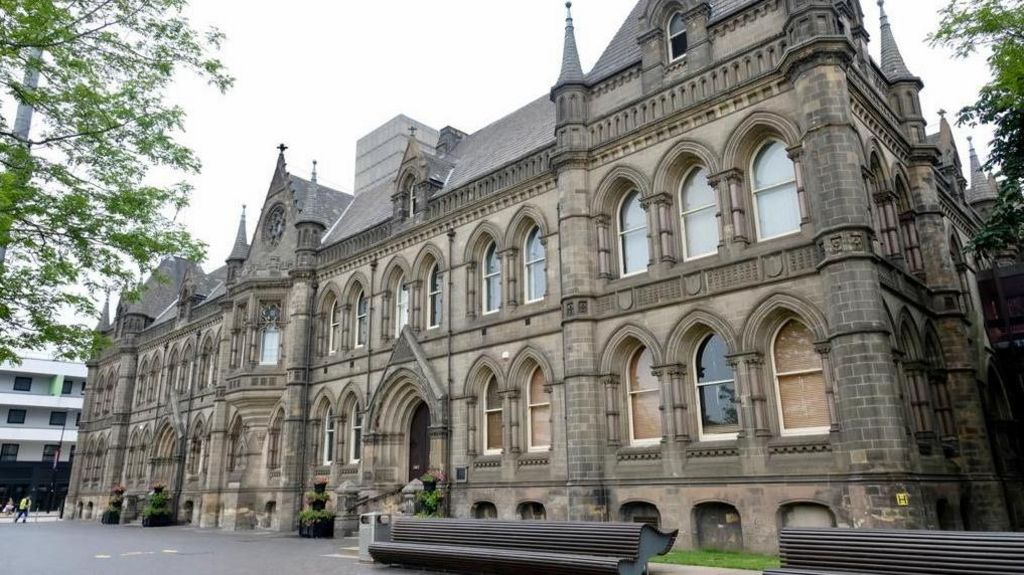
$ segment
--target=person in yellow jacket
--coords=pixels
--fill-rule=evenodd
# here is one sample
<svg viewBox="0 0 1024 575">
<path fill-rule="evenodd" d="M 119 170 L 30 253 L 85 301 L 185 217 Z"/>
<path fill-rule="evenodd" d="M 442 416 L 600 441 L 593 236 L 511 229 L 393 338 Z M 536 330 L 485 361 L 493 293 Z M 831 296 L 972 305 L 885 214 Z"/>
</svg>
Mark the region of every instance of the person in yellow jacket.
<svg viewBox="0 0 1024 575">
<path fill-rule="evenodd" d="M 28 496 L 24 496 L 20 501 L 18 508 L 18 513 L 13 522 L 17 523 L 19 518 L 22 518 L 22 522 L 26 524 L 31 504 L 31 500 Z"/>
</svg>

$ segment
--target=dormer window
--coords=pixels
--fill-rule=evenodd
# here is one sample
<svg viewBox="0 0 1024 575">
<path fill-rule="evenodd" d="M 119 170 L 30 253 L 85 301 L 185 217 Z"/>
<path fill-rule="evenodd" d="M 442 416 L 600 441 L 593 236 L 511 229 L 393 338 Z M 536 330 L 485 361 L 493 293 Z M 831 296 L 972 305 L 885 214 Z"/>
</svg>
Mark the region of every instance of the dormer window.
<svg viewBox="0 0 1024 575">
<path fill-rule="evenodd" d="M 415 188 L 415 180 L 413 176 L 409 174 L 403 182 L 402 188 L 407 210 L 407 217 L 411 218 L 415 215 L 417 207 L 417 200 L 414 188 Z"/>
<path fill-rule="evenodd" d="M 688 47 L 687 42 L 687 29 L 685 19 L 681 13 L 676 13 L 669 22 L 668 29 L 668 38 L 670 57 L 670 61 L 675 61 L 685 56 Z"/>
</svg>

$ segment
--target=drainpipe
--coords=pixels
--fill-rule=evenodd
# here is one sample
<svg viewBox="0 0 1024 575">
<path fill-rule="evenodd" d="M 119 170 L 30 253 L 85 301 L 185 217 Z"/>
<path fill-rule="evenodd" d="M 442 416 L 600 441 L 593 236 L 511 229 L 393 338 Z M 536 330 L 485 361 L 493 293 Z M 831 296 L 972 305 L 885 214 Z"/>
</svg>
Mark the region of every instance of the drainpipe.
<svg viewBox="0 0 1024 575">
<path fill-rule="evenodd" d="M 296 487 L 295 512 L 296 529 L 298 529 L 299 514 L 302 510 L 303 495 L 308 461 L 308 442 L 307 431 L 309 416 L 311 366 L 313 346 L 313 333 L 315 325 L 315 317 L 314 313 L 317 294 L 319 286 L 318 281 L 314 279 L 310 285 L 310 292 L 307 310 L 308 320 L 305 347 L 304 370 L 304 389 L 302 395 L 302 417 L 300 429 L 301 444 L 300 449 L 299 481 Z"/>
<path fill-rule="evenodd" d="M 567 431 L 568 426 L 570 403 L 567 399 L 567 392 L 564 381 L 565 371 L 564 353 L 563 356 L 563 380 L 562 384 L 563 394 L 563 438 L 565 445 L 564 457 L 566 458 L 566 493 L 568 499 L 568 490 L 570 479 L 571 479 L 568 461 L 568 456 L 569 444 Z M 561 214 L 561 201 L 556 206 L 556 212 L 558 220 L 558 246 L 559 278 L 561 278 L 563 267 L 563 254 L 561 242 L 562 237 L 561 230 L 562 223 Z M 559 291 L 560 315 L 561 313 L 561 299 L 564 295 L 562 289 L 561 281 L 559 281 Z M 564 349 L 564 332 L 562 344 Z"/>
<path fill-rule="evenodd" d="M 445 466 L 445 471 L 447 478 L 445 490 L 445 515 L 451 517 L 452 477 L 452 449 L 454 428 L 452 424 L 453 386 L 452 368 L 453 360 L 452 350 L 453 334 L 453 310 L 452 306 L 454 281 L 453 276 L 454 263 L 453 258 L 453 246 L 456 234 L 454 226 L 447 231 L 448 245 L 448 292 L 446 316 L 447 322 L 447 412 L 446 420 L 448 431 L 446 435 Z"/>
</svg>

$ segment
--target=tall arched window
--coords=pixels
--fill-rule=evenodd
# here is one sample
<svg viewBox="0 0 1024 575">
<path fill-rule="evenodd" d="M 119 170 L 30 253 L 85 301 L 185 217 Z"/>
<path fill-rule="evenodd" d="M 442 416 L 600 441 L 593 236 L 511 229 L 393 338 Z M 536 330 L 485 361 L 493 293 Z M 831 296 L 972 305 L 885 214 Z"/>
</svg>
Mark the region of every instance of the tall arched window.
<svg viewBox="0 0 1024 575">
<path fill-rule="evenodd" d="M 681 219 L 684 241 L 684 259 L 694 259 L 716 254 L 720 238 L 717 217 L 717 204 L 715 190 L 708 184 L 707 171 L 702 167 L 692 169 L 683 182 L 680 194 Z"/>
<path fill-rule="evenodd" d="M 406 197 L 406 207 L 408 212 L 407 216 L 411 218 L 415 214 L 417 207 L 417 200 L 415 190 L 415 180 L 412 175 L 408 175 L 403 184 L 403 191 Z"/>
<path fill-rule="evenodd" d="M 533 372 L 530 379 L 527 398 L 529 414 L 528 422 L 529 450 L 534 451 L 549 450 L 551 443 L 551 428 L 550 421 L 551 413 L 550 398 L 545 389 L 546 381 L 542 370 L 538 366 Z"/>
<path fill-rule="evenodd" d="M 323 442 L 322 457 L 323 465 L 331 465 L 334 459 L 335 437 L 335 419 L 333 409 L 328 408 L 324 416 L 323 424 Z"/>
<path fill-rule="evenodd" d="M 669 22 L 668 29 L 668 38 L 670 54 L 670 58 L 673 62 L 685 56 L 688 47 L 687 42 L 686 23 L 682 13 L 676 13 Z"/>
<path fill-rule="evenodd" d="M 794 165 L 783 143 L 777 140 L 771 140 L 762 146 L 755 156 L 752 168 L 758 239 L 764 240 L 799 232 L 801 220 Z"/>
<path fill-rule="evenodd" d="M 356 300 L 356 307 L 354 337 L 355 338 L 354 345 L 355 348 L 360 348 L 365 346 L 368 338 L 368 300 L 365 295 L 361 290 Z"/>
<path fill-rule="evenodd" d="M 783 435 L 800 435 L 828 432 L 830 424 L 823 367 L 820 356 L 814 347 L 813 333 L 800 321 L 790 320 L 780 328 L 774 340 L 772 354 L 780 420 L 780 430 Z"/>
<path fill-rule="evenodd" d="M 280 454 L 281 448 L 281 440 L 283 412 L 278 412 L 275 415 L 268 432 L 268 467 L 271 469 L 279 469 L 281 466 Z"/>
<path fill-rule="evenodd" d="M 701 436 L 718 436 L 725 438 L 735 435 L 739 429 L 738 409 L 734 373 L 732 368 L 726 361 L 727 347 L 724 340 L 716 334 L 707 337 L 698 348 L 695 359 L 697 390 L 701 413 L 701 423 L 700 432 Z"/>
<path fill-rule="evenodd" d="M 641 347 L 634 352 L 627 365 L 626 379 L 629 398 L 628 405 L 631 443 L 636 444 L 656 443 L 662 439 L 662 425 L 661 421 L 659 384 L 652 372 L 652 355 L 646 347 Z"/>
<path fill-rule="evenodd" d="M 645 271 L 649 263 L 649 249 L 647 235 L 647 227 L 646 214 L 641 204 L 639 191 L 633 191 L 625 196 L 619 210 L 620 264 L 620 271 L 623 276 L 631 275 Z"/>
<path fill-rule="evenodd" d="M 541 237 L 540 227 L 535 227 L 528 235 L 524 246 L 525 260 L 524 258 L 525 269 L 526 303 L 532 303 L 543 299 L 546 294 L 546 256 L 544 247 Z"/>
<path fill-rule="evenodd" d="M 484 402 L 485 423 L 484 430 L 485 454 L 500 454 L 503 449 L 503 424 L 502 403 L 497 380 L 492 376 L 486 386 Z"/>
<path fill-rule="evenodd" d="M 358 463 L 361 459 L 362 443 L 362 431 L 363 427 L 361 410 L 358 401 L 353 406 L 350 418 L 351 423 L 349 463 L 354 464 Z"/>
<path fill-rule="evenodd" d="M 431 269 L 429 274 L 428 291 L 428 329 L 439 328 L 443 318 L 443 275 L 440 269 L 440 265 L 436 262 Z"/>
<path fill-rule="evenodd" d="M 265 306 L 261 314 L 262 332 L 261 338 L 260 363 L 263 365 L 276 365 L 279 360 L 280 337 L 279 324 L 281 313 L 280 308 L 275 304 Z"/>
<path fill-rule="evenodd" d="M 483 289 L 483 314 L 496 312 L 500 309 L 501 303 L 501 269 L 496 243 L 491 243 L 486 250 L 484 260 Z"/>
<path fill-rule="evenodd" d="M 409 321 L 409 314 L 410 310 L 409 305 L 409 288 L 402 275 L 398 280 L 396 285 L 395 302 L 395 338 L 400 337 L 402 331 Z"/>
<path fill-rule="evenodd" d="M 328 347 L 329 353 L 333 354 L 337 352 L 340 338 L 341 316 L 341 307 L 338 301 L 334 300 L 331 304 L 330 309 L 330 314 L 328 340 Z"/>
</svg>

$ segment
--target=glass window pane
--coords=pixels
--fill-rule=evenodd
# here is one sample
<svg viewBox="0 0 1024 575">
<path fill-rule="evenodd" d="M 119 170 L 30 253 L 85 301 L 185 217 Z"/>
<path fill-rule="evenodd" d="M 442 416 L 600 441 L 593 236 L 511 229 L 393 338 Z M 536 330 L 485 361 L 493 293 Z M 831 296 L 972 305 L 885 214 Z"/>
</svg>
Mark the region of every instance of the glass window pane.
<svg viewBox="0 0 1024 575">
<path fill-rule="evenodd" d="M 661 429 L 660 398 L 658 392 L 645 392 L 631 395 L 632 409 L 633 439 L 638 440 L 647 440 L 660 438 L 662 434 Z"/>
<path fill-rule="evenodd" d="M 704 433 L 730 433 L 738 430 L 738 411 L 735 401 L 736 395 L 734 382 L 729 382 L 698 386 L 698 392 L 700 397 L 702 425 Z"/>
<path fill-rule="evenodd" d="M 698 373 L 697 377 L 699 383 L 709 382 L 730 381 L 734 379 L 732 367 L 726 362 L 727 348 L 724 340 L 716 334 L 709 337 L 703 342 L 698 351 L 697 360 Z"/>
<path fill-rule="evenodd" d="M 826 401 L 825 383 L 822 371 L 810 373 L 778 377 L 779 392 L 782 409 L 783 424 L 786 429 L 819 428 L 829 426 L 829 417 Z"/>
<path fill-rule="evenodd" d="M 649 262 L 648 240 L 647 239 L 646 229 L 642 229 L 623 235 L 622 240 L 623 262 L 623 274 L 629 274 L 636 273 L 647 269 Z"/>
<path fill-rule="evenodd" d="M 761 149 L 757 155 L 754 164 L 754 190 L 761 190 L 795 180 L 795 170 L 792 162 L 784 145 L 778 141 L 772 141 Z"/>
<path fill-rule="evenodd" d="M 706 169 L 699 168 L 690 172 L 683 186 L 682 197 L 682 212 L 688 212 L 717 204 L 715 191 L 708 182 Z"/>
<path fill-rule="evenodd" d="M 491 244 L 486 253 L 485 262 L 485 274 L 488 275 L 495 274 L 500 272 L 498 257 L 495 244 Z"/>
<path fill-rule="evenodd" d="M 620 231 L 624 232 L 641 228 L 646 228 L 646 216 L 641 204 L 639 192 L 634 191 L 629 194 L 623 202 L 620 212 Z"/>
<path fill-rule="evenodd" d="M 673 36 L 677 34 L 686 30 L 685 20 L 681 14 L 677 13 L 672 18 L 670 22 L 669 29 L 669 34 Z"/>
<path fill-rule="evenodd" d="M 656 390 L 659 389 L 659 383 L 652 373 L 652 355 L 648 349 L 643 348 L 635 353 L 631 359 L 630 364 L 629 379 L 630 391 Z"/>
<path fill-rule="evenodd" d="M 548 403 L 548 398 L 545 392 L 544 387 L 546 383 L 542 370 L 538 368 L 533 371 L 530 382 L 529 394 L 529 404 L 539 404 Z"/>
<path fill-rule="evenodd" d="M 529 264 L 527 269 L 528 273 L 528 300 L 533 301 L 541 299 L 546 295 L 546 279 L 544 267 L 544 262 Z"/>
<path fill-rule="evenodd" d="M 672 53 L 672 59 L 674 60 L 680 58 L 686 54 L 688 47 L 687 36 L 685 32 L 672 37 L 670 41 Z"/>
<path fill-rule="evenodd" d="M 802 323 L 795 321 L 789 321 L 779 332 L 776 338 L 774 351 L 775 367 L 778 373 L 786 373 L 822 369 L 821 359 L 814 347 L 814 338 L 812 332 Z"/>
<path fill-rule="evenodd" d="M 549 446 L 551 442 L 550 409 L 549 405 L 530 407 L 531 425 L 531 446 L 537 447 L 542 446 Z"/>
<path fill-rule="evenodd" d="M 493 450 L 495 451 L 503 449 L 502 432 L 502 414 L 499 410 L 498 412 L 491 412 L 486 414 L 487 436 L 487 442 L 486 449 L 490 451 Z"/>
<path fill-rule="evenodd" d="M 757 193 L 758 220 L 760 236 L 764 238 L 769 238 L 800 230 L 800 211 L 797 190 L 794 183 L 783 187 Z"/>
<path fill-rule="evenodd" d="M 499 387 L 495 379 L 492 378 L 487 386 L 486 392 L 485 407 L 486 410 L 497 409 L 501 408 L 501 398 L 499 392 Z"/>
<path fill-rule="evenodd" d="M 684 216 L 684 228 L 686 239 L 686 258 L 692 258 L 712 254 L 717 252 L 720 240 L 718 223 L 715 209 L 712 207 Z"/>
<path fill-rule="evenodd" d="M 495 311 L 500 308 L 501 296 L 500 276 L 493 276 L 486 279 L 486 312 Z"/>
<path fill-rule="evenodd" d="M 534 228 L 529 235 L 526 246 L 527 248 L 527 262 L 533 262 L 545 259 L 544 247 L 541 241 L 539 228 Z"/>
<path fill-rule="evenodd" d="M 280 341 L 278 329 L 271 327 L 264 330 L 263 337 L 262 346 L 261 363 L 266 364 L 276 364 L 278 360 L 278 349 Z"/>
</svg>

